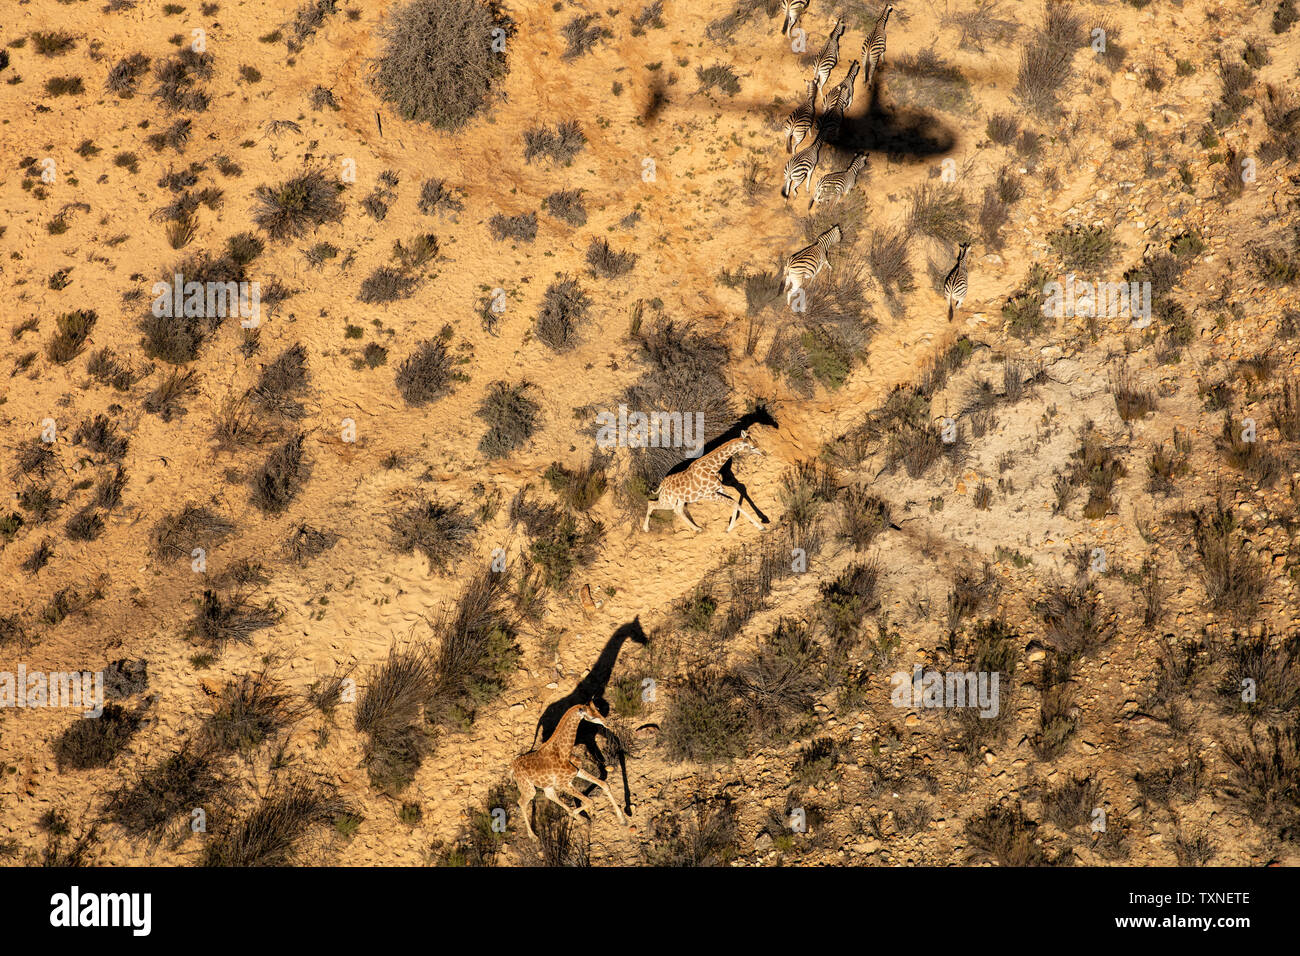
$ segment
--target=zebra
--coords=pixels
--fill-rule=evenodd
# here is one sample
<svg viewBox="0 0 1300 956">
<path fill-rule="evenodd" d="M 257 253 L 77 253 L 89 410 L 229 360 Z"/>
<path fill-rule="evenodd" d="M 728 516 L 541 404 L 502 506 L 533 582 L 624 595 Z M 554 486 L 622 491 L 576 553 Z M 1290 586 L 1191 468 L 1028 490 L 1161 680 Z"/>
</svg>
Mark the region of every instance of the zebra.
<svg viewBox="0 0 1300 956">
<path fill-rule="evenodd" d="M 968 273 L 967 260 L 970 243 L 961 243 L 959 250 L 956 264 L 946 277 L 943 287 L 943 293 L 948 303 L 948 322 L 953 321 L 955 310 L 961 306 L 968 291 Z"/>
<path fill-rule="evenodd" d="M 784 181 L 781 194 L 787 200 L 796 193 L 800 185 L 807 183 L 811 190 L 813 176 L 818 162 L 823 141 L 822 131 L 819 129 L 812 144 L 796 153 L 786 164 L 784 172 Z"/>
<path fill-rule="evenodd" d="M 894 8 L 892 4 L 886 4 L 876 21 L 872 32 L 864 42 L 862 50 L 862 58 L 867 67 L 866 74 L 864 79 L 865 85 L 869 88 L 876 70 L 884 56 L 886 45 L 886 27 L 887 21 Z"/>
<path fill-rule="evenodd" d="M 809 205 L 810 210 L 814 203 L 828 201 L 833 204 L 849 194 L 855 186 L 857 177 L 867 165 L 867 153 L 860 152 L 854 158 L 847 169 L 841 172 L 834 172 L 822 177 L 817 186 Z"/>
<path fill-rule="evenodd" d="M 788 306 L 793 296 L 816 277 L 824 266 L 829 271 L 830 266 L 827 256 L 827 251 L 831 245 L 840 241 L 842 237 L 840 225 L 835 224 L 818 236 L 814 242 L 791 255 L 784 268 L 783 290 L 787 290 L 786 302 Z"/>
<path fill-rule="evenodd" d="M 821 95 L 831 73 L 838 63 L 840 38 L 845 29 L 843 17 L 837 17 L 836 22 L 817 60 L 814 77 L 817 85 L 817 94 Z"/>
<path fill-rule="evenodd" d="M 809 4 L 809 0 L 782 0 L 782 13 L 783 17 L 781 35 L 788 35 L 789 30 L 795 26 L 806 10 Z"/>
<path fill-rule="evenodd" d="M 851 61 L 847 74 L 832 91 L 828 98 L 827 107 L 838 106 L 842 112 L 847 111 L 853 103 L 855 83 L 860 67 L 859 61 L 855 59 Z M 833 104 L 828 101 L 834 100 Z"/>
<path fill-rule="evenodd" d="M 816 86 L 815 81 L 811 80 L 807 82 L 808 92 L 808 102 L 797 105 L 788 118 L 785 125 L 786 141 L 786 148 L 788 153 L 793 153 L 799 145 L 811 131 L 814 124 L 816 113 Z"/>
</svg>

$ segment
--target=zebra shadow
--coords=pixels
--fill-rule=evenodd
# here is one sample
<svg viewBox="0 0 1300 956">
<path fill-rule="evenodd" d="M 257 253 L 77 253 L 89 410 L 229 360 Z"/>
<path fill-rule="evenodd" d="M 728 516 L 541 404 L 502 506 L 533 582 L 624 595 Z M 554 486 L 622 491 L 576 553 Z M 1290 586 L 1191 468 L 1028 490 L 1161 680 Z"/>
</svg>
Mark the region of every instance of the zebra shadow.
<svg viewBox="0 0 1300 956">
<path fill-rule="evenodd" d="M 543 742 L 552 735 L 564 714 L 574 705 L 593 703 L 603 718 L 608 716 L 612 707 L 604 696 L 620 651 L 627 640 L 643 645 L 649 642 L 638 618 L 619 627 L 608 640 L 593 666 L 570 693 L 548 705 L 539 719 L 534 741 L 535 748 L 539 737 Z M 617 760 L 620 766 L 625 797 L 624 812 L 630 815 L 632 811 L 624 748 L 617 735 L 603 727 L 584 721 L 579 724 L 574 746 L 582 746 L 592 758 L 602 780 L 607 779 L 606 751 L 597 743 L 597 734 L 604 736 L 609 747 L 609 754 Z M 582 792 L 588 796 L 598 788 L 592 783 Z"/>
</svg>

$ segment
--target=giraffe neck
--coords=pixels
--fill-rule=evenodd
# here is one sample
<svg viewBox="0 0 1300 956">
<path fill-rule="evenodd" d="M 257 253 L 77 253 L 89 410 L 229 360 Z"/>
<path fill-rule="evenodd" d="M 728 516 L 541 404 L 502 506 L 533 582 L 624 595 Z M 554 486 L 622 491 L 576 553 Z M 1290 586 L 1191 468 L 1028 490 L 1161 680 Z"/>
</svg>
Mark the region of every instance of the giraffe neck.
<svg viewBox="0 0 1300 956">
<path fill-rule="evenodd" d="M 718 471 L 726 461 L 740 450 L 740 446 L 744 444 L 744 439 L 736 438 L 725 443 L 699 459 L 693 467 L 703 471 Z"/>
<path fill-rule="evenodd" d="M 553 745 L 561 755 L 566 757 L 573 746 L 581 719 L 578 713 L 581 705 L 574 705 L 564 714 L 551 737 L 546 742 L 546 747 Z"/>
</svg>

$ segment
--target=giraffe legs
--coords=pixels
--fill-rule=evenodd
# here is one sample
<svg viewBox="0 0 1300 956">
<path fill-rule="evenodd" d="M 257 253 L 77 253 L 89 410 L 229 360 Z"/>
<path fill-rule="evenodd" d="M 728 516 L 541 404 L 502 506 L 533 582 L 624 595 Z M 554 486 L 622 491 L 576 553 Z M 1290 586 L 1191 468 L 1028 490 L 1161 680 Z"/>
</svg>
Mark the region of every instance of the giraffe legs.
<svg viewBox="0 0 1300 956">
<path fill-rule="evenodd" d="M 554 787 L 545 787 L 543 790 L 544 795 L 563 809 L 567 813 L 575 819 L 580 819 L 577 809 L 571 808 L 558 798 Z"/>
<path fill-rule="evenodd" d="M 614 808 L 618 820 L 621 825 L 627 825 L 624 814 L 607 782 L 596 777 L 592 776 L 581 769 L 575 771 L 576 777 L 585 781 L 596 784 L 608 797 Z"/>
<path fill-rule="evenodd" d="M 537 836 L 533 830 L 531 824 L 531 810 L 533 799 L 536 793 L 536 788 L 529 784 L 520 784 L 520 799 L 519 804 L 521 815 L 525 825 L 526 831 L 531 838 L 537 839 Z M 528 790 L 525 795 L 525 788 Z"/>
<path fill-rule="evenodd" d="M 699 534 L 703 529 L 694 522 L 686 512 L 685 507 L 685 501 L 679 503 L 674 509 L 675 514 L 683 519 L 692 530 Z"/>
</svg>

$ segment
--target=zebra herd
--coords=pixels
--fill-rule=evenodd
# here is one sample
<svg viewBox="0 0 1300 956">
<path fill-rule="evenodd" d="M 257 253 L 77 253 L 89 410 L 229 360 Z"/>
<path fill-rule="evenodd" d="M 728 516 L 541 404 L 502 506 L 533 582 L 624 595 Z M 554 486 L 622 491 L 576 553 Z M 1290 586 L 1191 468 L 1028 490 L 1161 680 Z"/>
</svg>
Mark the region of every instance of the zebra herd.
<svg viewBox="0 0 1300 956">
<path fill-rule="evenodd" d="M 828 173 L 812 185 L 824 143 L 837 139 L 846 112 L 852 105 L 859 71 L 865 63 L 864 84 L 869 90 L 886 51 L 886 26 L 894 6 L 886 3 L 862 47 L 861 60 L 852 60 L 844 78 L 827 92 L 826 86 L 839 62 L 840 41 L 845 29 L 844 17 L 838 17 L 816 61 L 812 78 L 806 82 L 807 95 L 792 110 L 784 126 L 786 152 L 792 154 L 785 166 L 781 194 L 787 202 L 804 186 L 809 196 L 809 211 L 818 203 L 834 205 L 853 191 L 859 175 L 867 168 L 867 153 L 858 152 L 845 170 Z M 785 264 L 783 283 L 787 304 L 825 268 L 831 269 L 827 255 L 830 246 L 842 238 L 838 223 L 820 234 L 812 243 L 791 255 Z M 967 256 L 969 244 L 961 245 L 956 264 L 946 278 L 943 289 L 950 322 L 967 292 Z M 809 0 L 782 0 L 781 35 L 789 35 L 807 11 Z M 817 99 L 822 100 L 822 115 L 817 114 Z"/>
</svg>

